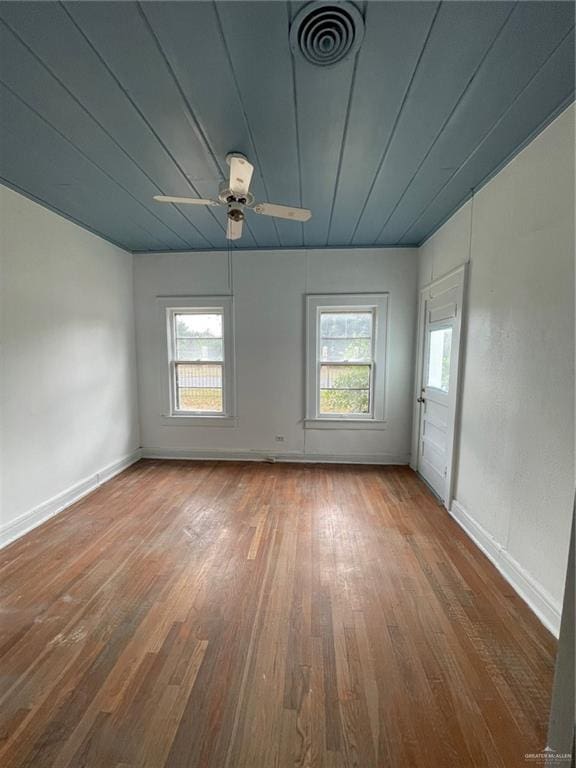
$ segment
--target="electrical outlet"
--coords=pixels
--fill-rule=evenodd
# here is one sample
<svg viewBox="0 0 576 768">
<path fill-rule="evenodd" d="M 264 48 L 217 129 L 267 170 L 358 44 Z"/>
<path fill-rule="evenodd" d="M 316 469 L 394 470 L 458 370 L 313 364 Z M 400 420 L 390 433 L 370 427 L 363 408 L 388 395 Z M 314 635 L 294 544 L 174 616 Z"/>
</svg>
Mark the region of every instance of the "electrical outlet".
<svg viewBox="0 0 576 768">
<path fill-rule="evenodd" d="M 275 441 L 278 442 L 284 442 L 285 438 L 284 435 L 276 435 L 275 437 Z"/>
</svg>

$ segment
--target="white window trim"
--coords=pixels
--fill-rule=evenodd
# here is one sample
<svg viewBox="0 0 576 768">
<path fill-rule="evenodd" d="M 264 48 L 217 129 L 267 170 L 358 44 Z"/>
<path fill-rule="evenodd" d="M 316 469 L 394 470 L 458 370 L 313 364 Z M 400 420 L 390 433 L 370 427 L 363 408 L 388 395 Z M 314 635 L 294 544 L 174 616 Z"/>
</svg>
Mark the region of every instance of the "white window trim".
<svg viewBox="0 0 576 768">
<path fill-rule="evenodd" d="M 237 422 L 235 415 L 235 355 L 233 309 L 233 298 L 229 296 L 159 296 L 157 300 L 162 331 L 161 336 L 163 347 L 160 384 L 162 409 L 161 419 L 163 424 L 173 426 L 179 425 L 190 426 L 235 426 Z M 223 413 L 205 412 L 184 412 L 175 410 L 174 404 L 173 381 L 173 316 L 179 312 L 185 312 L 191 310 L 208 311 L 212 310 L 222 312 L 223 342 Z"/>
<path fill-rule="evenodd" d="M 306 415 L 304 421 L 305 429 L 385 429 L 386 420 L 385 415 L 386 366 L 388 321 L 388 293 L 376 294 L 340 294 L 306 295 Z M 320 365 L 318 352 L 320 311 L 354 310 L 364 311 L 369 310 L 375 313 L 373 349 L 372 413 L 364 415 L 338 416 L 326 416 L 319 413 L 318 402 Z"/>
</svg>

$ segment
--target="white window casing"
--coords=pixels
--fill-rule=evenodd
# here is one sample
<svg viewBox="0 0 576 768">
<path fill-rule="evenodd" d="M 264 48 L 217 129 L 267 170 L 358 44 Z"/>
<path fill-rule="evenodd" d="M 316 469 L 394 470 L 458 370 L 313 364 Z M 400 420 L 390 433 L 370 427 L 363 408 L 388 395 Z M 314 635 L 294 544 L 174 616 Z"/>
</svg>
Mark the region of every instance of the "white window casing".
<svg viewBox="0 0 576 768">
<path fill-rule="evenodd" d="M 233 298 L 229 296 L 164 296 L 156 298 L 160 315 L 162 346 L 164 352 L 161 363 L 161 378 L 160 383 L 162 407 L 161 417 L 164 424 L 170 425 L 203 426 L 232 426 L 236 425 L 235 412 L 235 357 L 233 307 Z M 177 315 L 211 315 L 221 315 L 221 325 L 222 353 L 214 355 L 214 359 L 190 353 L 190 359 L 177 352 L 177 343 L 186 341 L 181 337 L 177 340 L 176 321 Z M 178 386 L 179 370 L 206 367 L 214 376 L 214 371 L 220 370 L 217 384 L 205 385 L 206 389 L 212 388 L 215 392 L 221 388 L 221 406 L 216 405 L 213 409 L 204 409 L 183 408 L 180 402 Z M 220 337 L 212 337 L 211 341 L 218 341 Z M 190 337 L 191 342 L 196 341 L 197 337 Z"/>
<path fill-rule="evenodd" d="M 388 293 L 372 294 L 331 294 L 306 296 L 306 411 L 304 424 L 306 428 L 321 429 L 385 429 L 385 401 L 388 318 Z M 322 337 L 321 320 L 324 315 L 327 327 L 331 323 L 345 322 L 346 316 L 358 320 L 353 314 L 372 315 L 370 334 L 339 337 L 331 333 L 329 337 Z M 358 412 L 327 412 L 326 399 L 322 400 L 322 391 L 334 393 L 335 389 L 340 392 L 348 391 L 357 393 Z M 365 368 L 368 385 L 330 388 L 328 381 L 331 371 L 337 377 L 339 367 L 350 372 L 353 367 L 357 376 L 363 377 Z M 343 345 L 346 350 L 353 341 L 357 343 L 357 350 L 350 360 L 346 358 L 346 352 L 339 354 L 338 344 Z"/>
</svg>

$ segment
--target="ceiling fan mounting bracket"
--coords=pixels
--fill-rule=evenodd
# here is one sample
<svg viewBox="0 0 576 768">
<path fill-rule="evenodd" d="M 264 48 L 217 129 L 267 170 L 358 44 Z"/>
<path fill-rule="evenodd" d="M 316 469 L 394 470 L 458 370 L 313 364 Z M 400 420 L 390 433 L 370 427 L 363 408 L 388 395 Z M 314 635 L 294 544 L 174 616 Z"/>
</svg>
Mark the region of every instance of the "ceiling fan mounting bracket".
<svg viewBox="0 0 576 768">
<path fill-rule="evenodd" d="M 234 152 L 231 152 L 227 153 L 226 158 L 227 165 L 230 166 L 232 159 L 237 158 L 242 160 L 246 162 L 248 162 L 248 160 L 246 156 L 242 153 L 233 151 Z"/>
</svg>

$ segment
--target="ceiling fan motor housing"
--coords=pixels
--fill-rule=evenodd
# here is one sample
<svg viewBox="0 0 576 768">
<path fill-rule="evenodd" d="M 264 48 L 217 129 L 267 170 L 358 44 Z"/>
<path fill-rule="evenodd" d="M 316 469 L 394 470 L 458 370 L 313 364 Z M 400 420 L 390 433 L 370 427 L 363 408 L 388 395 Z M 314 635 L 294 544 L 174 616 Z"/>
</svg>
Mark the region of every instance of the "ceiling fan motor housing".
<svg viewBox="0 0 576 768">
<path fill-rule="evenodd" d="M 249 192 L 245 195 L 236 195 L 229 187 L 227 181 L 220 183 L 218 199 L 224 204 L 229 205 L 236 203 L 250 207 L 254 202 L 254 198 L 253 194 Z"/>
</svg>

